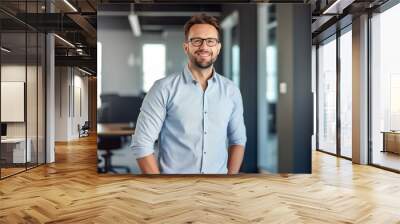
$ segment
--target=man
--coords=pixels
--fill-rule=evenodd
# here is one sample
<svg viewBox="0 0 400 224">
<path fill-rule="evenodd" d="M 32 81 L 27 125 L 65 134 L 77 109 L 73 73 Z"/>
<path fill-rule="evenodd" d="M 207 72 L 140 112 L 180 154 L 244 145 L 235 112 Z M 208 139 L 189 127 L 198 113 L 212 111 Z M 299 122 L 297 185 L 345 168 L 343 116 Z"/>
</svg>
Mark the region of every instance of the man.
<svg viewBox="0 0 400 224">
<path fill-rule="evenodd" d="M 221 48 L 221 44 L 219 40 L 220 28 L 216 18 L 202 14 L 193 16 L 184 26 L 185 32 L 184 50 L 189 60 L 183 71 L 168 76 L 155 82 L 144 99 L 132 141 L 132 147 L 142 174 L 157 174 L 161 173 L 172 174 L 234 174 L 238 173 L 243 159 L 246 134 L 243 117 L 243 111 L 242 98 L 239 90 L 231 81 L 216 73 L 213 67 Z M 157 164 L 154 154 L 154 143 L 158 139 L 159 149 L 159 160 Z"/>
</svg>

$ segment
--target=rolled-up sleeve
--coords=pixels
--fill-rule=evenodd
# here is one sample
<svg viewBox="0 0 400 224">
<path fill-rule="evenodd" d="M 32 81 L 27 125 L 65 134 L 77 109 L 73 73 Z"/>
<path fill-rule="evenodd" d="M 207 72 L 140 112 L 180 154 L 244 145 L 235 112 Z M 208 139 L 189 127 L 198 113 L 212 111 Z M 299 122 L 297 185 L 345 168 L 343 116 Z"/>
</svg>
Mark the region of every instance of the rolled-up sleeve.
<svg viewBox="0 0 400 224">
<path fill-rule="evenodd" d="M 247 138 L 246 135 L 246 130 L 244 122 L 242 97 L 239 89 L 235 88 L 232 98 L 234 103 L 233 110 L 231 114 L 230 119 L 228 125 L 228 142 L 229 146 L 234 145 L 241 145 L 245 146 Z"/>
<path fill-rule="evenodd" d="M 157 81 L 148 92 L 143 101 L 137 121 L 134 134 L 132 138 L 131 147 L 136 158 L 141 158 L 149 155 L 154 152 L 154 144 L 158 137 L 165 119 L 166 111 L 166 106 L 165 108 L 167 98 L 163 89 L 159 81 Z"/>
</svg>

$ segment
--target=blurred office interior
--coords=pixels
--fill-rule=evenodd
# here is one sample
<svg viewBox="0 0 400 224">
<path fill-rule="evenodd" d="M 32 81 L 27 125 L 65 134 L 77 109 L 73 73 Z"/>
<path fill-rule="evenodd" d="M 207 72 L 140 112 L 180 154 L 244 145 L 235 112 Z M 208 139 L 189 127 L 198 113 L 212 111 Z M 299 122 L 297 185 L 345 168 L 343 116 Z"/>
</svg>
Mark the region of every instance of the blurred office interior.
<svg viewBox="0 0 400 224">
<path fill-rule="evenodd" d="M 239 4 L 225 3 L 169 3 L 163 4 L 112 0 L 102 1 L 21 1 L 3 0 L 1 4 L 1 109 L 2 113 L 1 178 L 11 176 L 42 164 L 55 162 L 55 147 L 69 142 L 84 140 L 86 136 L 107 133 L 110 127 L 121 136 L 111 136 L 111 141 L 99 141 L 99 143 L 113 142 L 111 150 L 99 148 L 98 160 L 99 171 L 104 173 L 107 159 L 109 166 L 115 166 L 115 173 L 133 172 L 138 169 L 128 147 L 142 99 L 154 81 L 181 69 L 186 63 L 182 48 L 182 24 L 195 13 L 204 12 L 219 18 L 222 28 L 222 52 L 215 66 L 218 72 L 232 80 L 240 89 L 243 96 L 248 140 L 242 171 L 247 173 L 268 172 L 311 172 L 311 153 L 315 150 L 360 164 L 366 164 L 393 171 L 399 171 L 399 140 L 398 69 L 395 55 L 400 45 L 396 42 L 399 33 L 394 27 L 399 15 L 399 6 L 396 1 L 301 1 L 294 5 L 287 2 L 257 3 L 244 1 Z M 115 131 L 113 123 L 120 124 Z"/>
<path fill-rule="evenodd" d="M 270 172 L 292 172 L 307 173 L 311 172 L 312 101 L 311 84 L 311 7 L 306 4 L 206 4 L 201 5 L 189 4 L 113 4 L 107 3 L 98 6 L 98 44 L 102 49 L 97 51 L 100 58 L 98 62 L 98 121 L 102 127 L 111 127 L 125 124 L 133 129 L 139 112 L 141 99 L 156 80 L 172 74 L 181 72 L 187 61 L 182 45 L 184 41 L 184 24 L 191 16 L 202 12 L 215 17 L 220 21 L 222 50 L 214 66 L 218 73 L 230 79 L 240 88 L 243 97 L 244 115 L 248 139 L 241 173 Z M 123 136 L 117 151 L 116 145 L 110 145 L 113 155 L 111 163 L 120 166 L 122 172 L 140 173 L 130 146 L 130 136 Z M 102 148 L 107 146 L 106 142 L 112 138 L 98 132 L 99 144 L 99 158 L 108 152 Z M 290 86 L 278 104 L 278 81 L 283 85 Z M 297 107 L 289 100 L 302 101 L 302 107 Z M 308 139 L 299 142 L 289 132 L 290 128 L 298 138 Z M 278 62 L 282 62 L 280 81 L 278 72 Z M 279 142 L 279 130 L 286 139 Z M 293 115 L 293 122 L 284 118 Z M 304 122 L 296 128 L 294 122 Z M 294 81 L 302 89 L 292 86 Z M 288 47 L 287 42 L 292 42 L 293 46 Z M 104 167 L 101 162 L 98 167 Z M 298 28 L 293 31 L 292 26 Z M 280 121 L 277 114 L 281 114 Z M 278 42 L 279 35 L 282 40 Z"/>
</svg>

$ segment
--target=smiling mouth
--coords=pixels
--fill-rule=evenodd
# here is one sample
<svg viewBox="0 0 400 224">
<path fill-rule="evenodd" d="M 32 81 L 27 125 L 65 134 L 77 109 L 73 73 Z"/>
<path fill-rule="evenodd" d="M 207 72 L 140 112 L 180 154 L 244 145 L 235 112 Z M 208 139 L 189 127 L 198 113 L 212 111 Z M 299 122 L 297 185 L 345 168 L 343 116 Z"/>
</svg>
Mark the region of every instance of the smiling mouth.
<svg viewBox="0 0 400 224">
<path fill-rule="evenodd" d="M 197 53 L 198 56 L 203 57 L 208 57 L 212 55 L 209 53 Z"/>
</svg>

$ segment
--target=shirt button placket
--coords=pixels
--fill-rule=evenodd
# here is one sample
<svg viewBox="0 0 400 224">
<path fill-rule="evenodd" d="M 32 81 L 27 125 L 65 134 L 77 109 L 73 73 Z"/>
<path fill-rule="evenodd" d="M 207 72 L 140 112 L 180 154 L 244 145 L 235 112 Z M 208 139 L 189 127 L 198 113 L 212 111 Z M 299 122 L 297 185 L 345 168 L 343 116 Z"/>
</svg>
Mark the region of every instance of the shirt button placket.
<svg viewBox="0 0 400 224">
<path fill-rule="evenodd" d="M 203 107 L 203 125 L 204 129 L 203 136 L 203 154 L 202 158 L 203 162 L 203 173 L 204 171 L 204 167 L 207 167 L 205 166 L 204 166 L 206 162 L 206 156 L 205 158 L 207 151 L 206 153 L 207 146 L 206 148 L 207 140 L 207 133 L 208 127 L 207 123 L 208 119 L 207 114 L 208 107 L 207 100 L 207 93 L 205 90 L 203 100 L 204 100 Z"/>
</svg>

